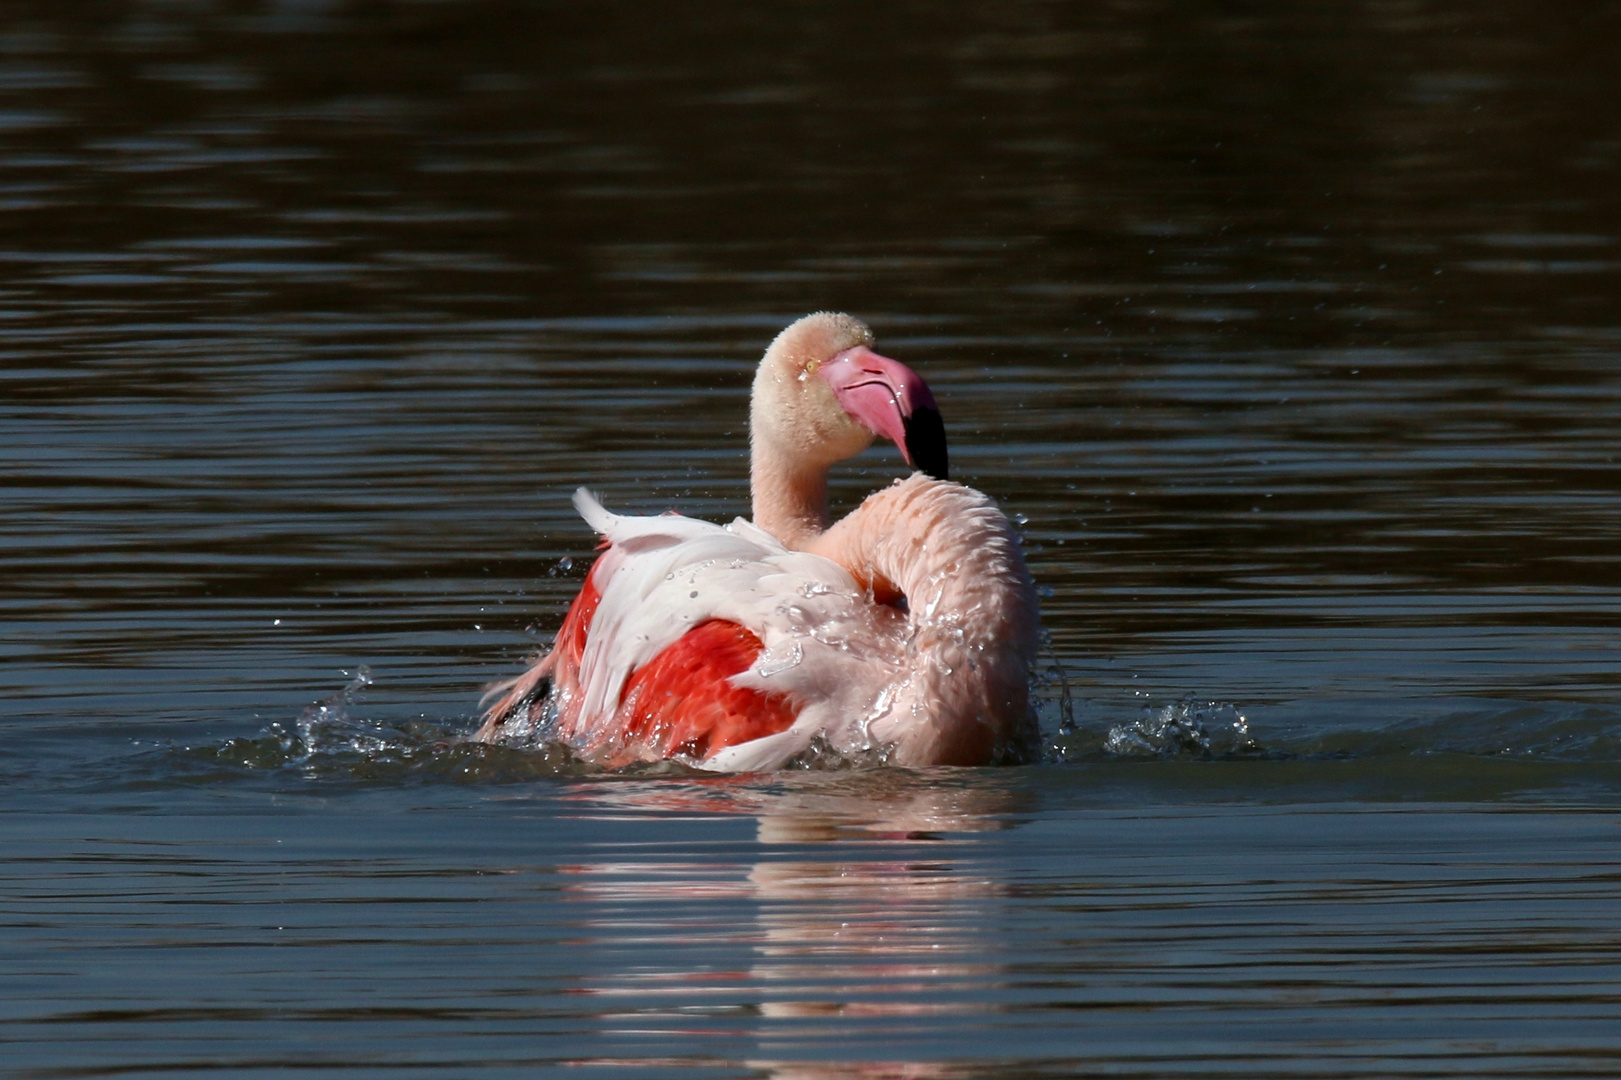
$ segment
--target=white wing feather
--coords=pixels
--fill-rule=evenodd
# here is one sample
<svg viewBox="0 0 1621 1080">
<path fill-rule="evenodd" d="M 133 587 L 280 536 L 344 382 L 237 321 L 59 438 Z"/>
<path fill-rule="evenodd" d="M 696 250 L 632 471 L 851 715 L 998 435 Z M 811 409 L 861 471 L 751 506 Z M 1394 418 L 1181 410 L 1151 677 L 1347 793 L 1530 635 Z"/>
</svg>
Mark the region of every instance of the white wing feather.
<svg viewBox="0 0 1621 1080">
<path fill-rule="evenodd" d="M 801 708 L 798 719 L 788 731 L 724 749 L 703 763 L 704 767 L 728 772 L 775 768 L 802 750 L 819 734 L 841 753 L 856 754 L 869 748 L 868 724 L 880 717 L 905 657 L 904 617 L 873 602 L 844 568 L 822 557 L 790 550 L 743 518 L 726 527 L 676 515 L 622 516 L 607 512 L 591 493 L 581 488 L 574 503 L 588 523 L 613 544 L 593 572 L 602 595 L 581 661 L 582 720 L 588 727 L 611 719 L 630 675 L 698 624 L 711 619 L 733 621 L 756 633 L 765 646 L 752 668 L 733 678 L 734 684 L 787 695 Z"/>
</svg>

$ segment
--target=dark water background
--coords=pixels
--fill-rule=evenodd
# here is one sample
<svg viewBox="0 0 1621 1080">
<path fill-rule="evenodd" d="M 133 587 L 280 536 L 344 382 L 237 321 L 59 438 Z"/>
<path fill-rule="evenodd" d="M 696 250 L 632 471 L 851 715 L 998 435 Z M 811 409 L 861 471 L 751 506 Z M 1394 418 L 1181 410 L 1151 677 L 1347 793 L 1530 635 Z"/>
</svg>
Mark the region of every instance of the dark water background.
<svg viewBox="0 0 1621 1080">
<path fill-rule="evenodd" d="M 1618 1076 L 1621 1058 L 1621 5 L 1592 2 L 757 4 L 3 0 L 0 13 L 0 1073 L 35 1078 L 143 1075 L 636 1077 Z M 1060 735 L 1056 683 L 1048 690 L 1051 761 L 1023 769 L 731 777 L 593 775 L 564 757 L 461 747 L 484 682 L 511 673 L 558 622 L 593 546 L 567 495 L 589 483 L 616 509 L 728 517 L 746 511 L 745 387 L 764 343 L 793 316 L 824 307 L 853 310 L 931 383 L 946 415 L 956 473 L 1021 515 L 1053 650 L 1075 699 L 1076 731 Z M 843 506 L 898 471 L 877 449 L 838 477 Z"/>
</svg>

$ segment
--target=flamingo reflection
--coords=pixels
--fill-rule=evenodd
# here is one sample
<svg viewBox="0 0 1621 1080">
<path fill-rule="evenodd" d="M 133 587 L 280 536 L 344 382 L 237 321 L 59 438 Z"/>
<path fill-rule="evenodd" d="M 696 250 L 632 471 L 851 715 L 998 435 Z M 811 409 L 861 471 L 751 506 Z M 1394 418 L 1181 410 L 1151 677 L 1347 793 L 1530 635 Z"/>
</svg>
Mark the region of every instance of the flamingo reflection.
<svg viewBox="0 0 1621 1080">
<path fill-rule="evenodd" d="M 1004 965 L 993 961 L 1005 886 L 978 866 L 988 834 L 1017 825 L 1018 794 L 977 774 L 968 782 L 942 783 L 940 777 L 885 771 L 850 774 L 812 774 L 765 783 L 732 778 L 687 783 L 614 781 L 581 787 L 576 796 L 597 813 L 707 817 L 714 823 L 750 814 L 756 821 L 750 859 L 608 861 L 576 866 L 566 897 L 588 907 L 587 932 L 594 941 L 642 950 L 580 990 L 606 999 L 601 1016 L 615 1028 L 754 1038 L 763 1058 L 792 1045 L 838 1039 L 857 1018 L 967 1016 L 993 1011 L 1006 977 Z M 941 1076 L 932 1066 L 897 1064 L 832 1065 L 785 1062 L 768 1066 L 780 1078 Z"/>
</svg>

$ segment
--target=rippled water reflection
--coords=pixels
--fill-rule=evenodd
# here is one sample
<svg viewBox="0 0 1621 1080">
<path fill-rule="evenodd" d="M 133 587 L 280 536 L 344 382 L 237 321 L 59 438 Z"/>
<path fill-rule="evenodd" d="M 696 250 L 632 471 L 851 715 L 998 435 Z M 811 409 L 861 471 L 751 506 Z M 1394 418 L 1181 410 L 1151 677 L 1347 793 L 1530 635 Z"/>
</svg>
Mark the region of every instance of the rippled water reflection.
<svg viewBox="0 0 1621 1080">
<path fill-rule="evenodd" d="M 12 3 L 0 31 L 0 820 L 0 1039 L 9 1067 L 27 1077 L 189 1072 L 766 1076 L 1614 1075 L 1617 1066 L 1615 814 L 1621 783 L 1616 526 L 1621 272 L 1615 11 L 1513 2 L 1229 5 L 715 6 L 685 13 L 484 1 Z M 745 386 L 762 346 L 788 319 L 820 306 L 854 310 L 935 388 L 950 427 L 954 470 L 1021 518 L 1052 641 L 1048 765 L 1009 771 L 698 779 L 672 769 L 604 778 L 566 756 L 465 746 L 479 690 L 547 639 L 586 567 L 592 542 L 566 497 L 589 483 L 616 509 L 729 518 L 746 508 Z M 897 472 L 877 449 L 836 479 L 842 506 Z M 1075 730 L 1058 730 L 1059 675 L 1076 698 Z"/>
<path fill-rule="evenodd" d="M 1318 804 L 1282 813 L 1230 803 L 1127 808 L 1103 803 L 1074 772 L 1039 770 L 1021 775 L 802 774 L 773 781 L 583 780 L 561 787 L 287 790 L 269 806 L 242 796 L 164 791 L 159 813 L 8 814 L 5 826 L 8 938 L 31 963 L 12 969 L 13 1003 L 1 1032 L 24 1075 L 101 1075 L 131 1071 L 396 1070 L 481 1076 L 578 1067 L 611 1075 L 788 1076 L 1385 1075 L 1610 1074 L 1617 1056 L 1612 989 L 1617 973 L 1614 814 Z"/>
</svg>

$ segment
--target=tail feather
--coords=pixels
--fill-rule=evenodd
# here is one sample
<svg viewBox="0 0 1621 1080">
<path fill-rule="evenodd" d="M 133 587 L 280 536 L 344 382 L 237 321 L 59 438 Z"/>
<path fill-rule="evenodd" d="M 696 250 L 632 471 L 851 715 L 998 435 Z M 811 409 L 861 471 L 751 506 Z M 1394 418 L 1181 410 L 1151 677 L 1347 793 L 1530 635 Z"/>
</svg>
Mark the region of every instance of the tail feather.
<svg viewBox="0 0 1621 1080">
<path fill-rule="evenodd" d="M 526 703 L 539 694 L 543 685 L 549 682 L 559 656 L 555 648 L 522 674 L 512 679 L 500 681 L 488 687 L 481 699 L 481 703 L 499 694 L 499 699 L 485 712 L 482 725 L 474 737 L 477 741 L 489 741 L 499 736 L 503 725 Z"/>
<path fill-rule="evenodd" d="M 599 536 L 608 536 L 612 531 L 616 516 L 605 509 L 596 495 L 587 488 L 582 486 L 576 490 L 572 502 L 581 516 Z"/>
</svg>

